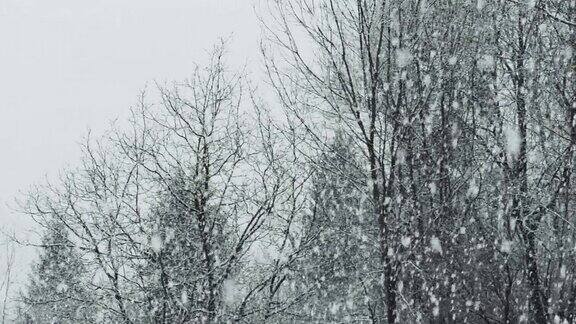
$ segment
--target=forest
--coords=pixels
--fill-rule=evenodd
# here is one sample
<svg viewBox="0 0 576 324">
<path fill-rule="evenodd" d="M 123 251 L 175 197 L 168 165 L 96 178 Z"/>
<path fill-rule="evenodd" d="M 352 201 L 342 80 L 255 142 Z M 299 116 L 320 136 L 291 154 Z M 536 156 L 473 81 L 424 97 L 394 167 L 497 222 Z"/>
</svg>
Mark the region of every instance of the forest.
<svg viewBox="0 0 576 324">
<path fill-rule="evenodd" d="M 188 79 L 152 86 L 138 94 L 126 126 L 114 127 L 102 136 L 88 136 L 82 145 L 82 162 L 63 171 L 58 179 L 38 185 L 20 199 L 21 212 L 42 227 L 42 238 L 33 243 L 39 254 L 24 288 L 15 299 L 14 323 L 576 323 L 576 0 L 267 0 L 262 17 L 261 66 L 265 80 L 254 80 L 255 73 L 228 65 L 227 41 L 216 41 L 209 63 L 197 66 Z"/>
</svg>

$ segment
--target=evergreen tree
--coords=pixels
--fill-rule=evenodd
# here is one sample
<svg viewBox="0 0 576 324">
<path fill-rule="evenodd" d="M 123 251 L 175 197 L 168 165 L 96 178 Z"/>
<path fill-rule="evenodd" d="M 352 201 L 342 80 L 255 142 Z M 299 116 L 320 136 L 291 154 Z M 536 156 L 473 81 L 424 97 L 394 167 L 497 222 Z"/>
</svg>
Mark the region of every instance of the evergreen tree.
<svg viewBox="0 0 576 324">
<path fill-rule="evenodd" d="M 152 235 L 150 239 L 149 260 L 140 271 L 145 280 L 149 303 L 152 311 L 150 315 L 154 322 L 159 323 L 186 322 L 197 316 L 194 311 L 205 306 L 207 297 L 204 292 L 208 290 L 205 269 L 202 263 L 203 253 L 201 243 L 201 234 L 198 228 L 198 219 L 195 210 L 190 207 L 194 202 L 194 180 L 189 178 L 182 172 L 176 172 L 174 178 L 169 184 L 164 193 L 160 194 L 159 200 L 152 212 Z M 212 243 L 216 245 L 222 242 L 216 234 Z"/>
<path fill-rule="evenodd" d="M 54 220 L 47 229 L 42 241 L 42 251 L 37 262 L 33 267 L 27 291 L 23 297 L 23 302 L 21 316 L 23 322 L 30 323 L 88 323 L 93 322 L 93 311 L 86 285 L 85 267 L 80 256 L 69 239 L 66 228 Z"/>
<path fill-rule="evenodd" d="M 301 262 L 299 271 L 305 283 L 304 288 L 314 287 L 313 294 L 302 307 L 304 318 L 308 320 L 323 320 L 336 321 L 342 319 L 355 322 L 373 320 L 378 306 L 376 289 L 372 289 L 378 284 L 379 277 L 377 264 L 378 254 L 377 225 L 374 221 L 368 199 L 363 192 L 366 185 L 366 179 L 357 160 L 352 140 L 341 132 L 337 132 L 333 142 L 328 151 L 321 153 L 314 166 L 314 175 L 310 192 L 312 204 L 312 212 L 304 218 L 305 235 L 310 238 L 309 251 Z"/>
</svg>

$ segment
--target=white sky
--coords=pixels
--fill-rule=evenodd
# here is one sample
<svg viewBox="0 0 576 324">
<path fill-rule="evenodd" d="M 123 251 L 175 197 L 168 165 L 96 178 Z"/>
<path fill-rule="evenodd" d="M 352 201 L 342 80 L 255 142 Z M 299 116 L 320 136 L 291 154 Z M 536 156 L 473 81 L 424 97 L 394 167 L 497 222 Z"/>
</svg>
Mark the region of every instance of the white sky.
<svg viewBox="0 0 576 324">
<path fill-rule="evenodd" d="M 30 222 L 9 208 L 20 191 L 24 191 L 35 183 L 41 183 L 45 176 L 54 176 L 67 165 L 73 165 L 79 158 L 78 143 L 90 128 L 97 135 L 102 133 L 114 118 L 122 120 L 144 86 L 154 80 L 163 81 L 186 79 L 194 62 L 203 63 L 206 51 L 221 37 L 233 36 L 230 51 L 232 65 L 252 64 L 259 61 L 258 43 L 260 31 L 253 7 L 254 0 L 0 0 L 0 229 L 22 233 L 30 228 Z M 20 248 L 17 252 L 17 271 L 22 274 L 33 255 L 29 250 Z M 4 248 L 0 245 L 0 283 L 2 278 Z"/>
</svg>

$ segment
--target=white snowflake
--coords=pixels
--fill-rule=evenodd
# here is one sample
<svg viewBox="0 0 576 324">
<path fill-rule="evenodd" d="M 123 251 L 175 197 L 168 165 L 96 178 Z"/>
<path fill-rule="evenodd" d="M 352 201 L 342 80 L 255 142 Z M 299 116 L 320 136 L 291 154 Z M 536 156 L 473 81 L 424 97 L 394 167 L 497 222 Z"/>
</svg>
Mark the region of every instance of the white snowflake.
<svg viewBox="0 0 576 324">
<path fill-rule="evenodd" d="M 516 129 L 512 127 L 507 127 L 509 128 L 504 129 L 504 133 L 506 140 L 506 150 L 508 158 L 512 160 L 516 158 L 520 152 L 521 140 L 517 130 Z"/>
<path fill-rule="evenodd" d="M 488 70 L 492 69 L 494 65 L 494 59 L 492 55 L 484 54 L 478 61 L 478 66 L 480 69 L 485 71 Z"/>
<path fill-rule="evenodd" d="M 187 303 L 188 305 L 188 294 L 186 290 L 183 290 L 181 294 L 181 300 L 182 304 L 186 305 Z"/>
<path fill-rule="evenodd" d="M 471 197 L 477 196 L 479 192 L 479 188 L 474 178 L 470 183 L 469 186 L 467 193 L 468 196 Z"/>
<path fill-rule="evenodd" d="M 443 252 L 441 244 L 439 239 L 435 236 L 433 236 L 430 240 L 430 245 L 432 250 L 436 252 L 441 254 Z"/>
<path fill-rule="evenodd" d="M 154 252 L 159 253 L 161 250 L 163 246 L 163 243 L 161 237 L 158 235 L 153 235 L 151 238 L 150 242 L 150 246 Z"/>
<path fill-rule="evenodd" d="M 68 286 L 64 283 L 62 282 L 57 285 L 56 290 L 58 293 L 62 293 L 67 291 L 68 290 Z"/>
<path fill-rule="evenodd" d="M 340 307 L 339 303 L 333 303 L 330 308 L 330 312 L 333 314 L 335 314 L 339 311 Z"/>
<path fill-rule="evenodd" d="M 401 244 L 406 248 L 408 248 L 409 247 L 411 242 L 411 238 L 408 236 L 403 236 L 401 240 Z"/>
<path fill-rule="evenodd" d="M 559 316 L 557 315 L 555 315 L 553 319 L 553 323 L 556 324 L 561 324 L 561 320 Z"/>
<path fill-rule="evenodd" d="M 485 0 L 478 0 L 477 3 L 477 9 L 480 11 L 484 8 L 486 3 L 485 4 Z"/>
<path fill-rule="evenodd" d="M 425 86 L 429 86 L 431 83 L 431 79 L 430 75 L 426 74 L 423 79 L 423 83 Z"/>
<path fill-rule="evenodd" d="M 402 68 L 410 64 L 413 59 L 413 57 L 409 49 L 405 48 L 401 48 L 396 51 L 397 59 L 397 63 L 400 68 Z"/>
<path fill-rule="evenodd" d="M 433 196 L 434 195 L 436 194 L 437 190 L 436 184 L 434 182 L 430 182 L 432 183 L 429 183 L 429 186 L 430 192 Z"/>
<path fill-rule="evenodd" d="M 504 253 L 509 253 L 511 252 L 512 244 L 514 242 L 507 240 L 503 240 L 501 244 L 501 246 L 500 250 Z"/>
<path fill-rule="evenodd" d="M 240 293 L 241 293 L 240 288 L 237 283 L 233 280 L 232 279 L 228 279 L 224 281 L 223 286 L 222 294 L 224 303 L 230 306 L 235 304 L 239 297 Z"/>
</svg>

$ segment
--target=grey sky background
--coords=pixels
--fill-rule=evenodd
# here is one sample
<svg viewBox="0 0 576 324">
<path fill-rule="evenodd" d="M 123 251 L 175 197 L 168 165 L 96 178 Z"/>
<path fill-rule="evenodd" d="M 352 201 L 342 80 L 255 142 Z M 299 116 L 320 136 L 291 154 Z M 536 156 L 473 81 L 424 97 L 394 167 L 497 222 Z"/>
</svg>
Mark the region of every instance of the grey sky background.
<svg viewBox="0 0 576 324">
<path fill-rule="evenodd" d="M 260 31 L 257 18 L 253 8 L 254 0 L 94 0 L 90 1 L 68 0 L 0 0 L 0 227 L 5 231 L 14 231 L 21 236 L 32 228 L 32 222 L 8 207 L 14 205 L 13 201 L 34 184 L 55 176 L 67 165 L 73 166 L 79 159 L 79 143 L 90 128 L 95 135 L 102 134 L 114 119 L 124 120 L 130 106 L 135 103 L 140 90 L 155 80 L 160 81 L 181 80 L 189 76 L 194 62 L 203 63 L 206 58 L 206 52 L 221 37 L 233 36 L 229 49 L 232 66 L 253 65 L 260 60 L 258 46 Z M 18 248 L 16 252 L 16 280 L 20 283 L 35 253 L 30 249 Z M 5 248 L 0 245 L 0 277 L 5 263 Z"/>
</svg>

